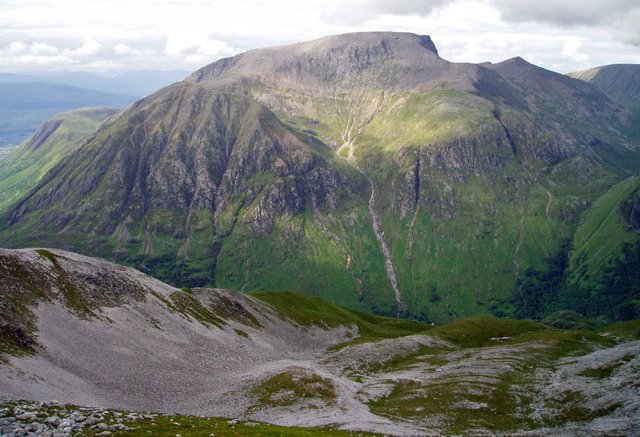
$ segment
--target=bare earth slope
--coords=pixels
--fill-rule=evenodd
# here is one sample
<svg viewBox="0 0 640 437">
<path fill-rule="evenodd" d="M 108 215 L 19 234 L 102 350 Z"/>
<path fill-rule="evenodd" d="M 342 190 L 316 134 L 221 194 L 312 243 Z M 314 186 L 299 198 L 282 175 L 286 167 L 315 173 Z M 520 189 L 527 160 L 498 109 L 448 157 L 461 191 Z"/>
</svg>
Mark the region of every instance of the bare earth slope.
<svg viewBox="0 0 640 437">
<path fill-rule="evenodd" d="M 64 251 L 40 249 L 4 250 L 0 250 L 0 393 L 4 399 L 56 400 L 91 406 L 255 419 L 284 425 L 329 426 L 399 435 L 464 434 L 468 435 L 505 434 L 541 435 L 632 434 L 640 425 L 640 347 L 638 322 L 600 332 L 558 331 L 533 322 L 473 319 L 435 328 L 413 322 L 401 322 L 342 309 L 312 298 L 290 294 L 266 293 L 253 296 L 220 289 L 176 289 L 132 269 Z"/>
</svg>

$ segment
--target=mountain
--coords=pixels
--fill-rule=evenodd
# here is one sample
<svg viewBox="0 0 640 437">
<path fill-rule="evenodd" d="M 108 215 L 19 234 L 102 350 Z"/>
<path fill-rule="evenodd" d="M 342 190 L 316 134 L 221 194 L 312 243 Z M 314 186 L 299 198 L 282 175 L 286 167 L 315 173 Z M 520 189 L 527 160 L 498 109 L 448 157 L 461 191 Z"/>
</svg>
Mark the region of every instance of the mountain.
<svg viewBox="0 0 640 437">
<path fill-rule="evenodd" d="M 99 107 L 100 108 L 84 108 L 59 114 L 46 121 L 34 134 L 18 146 L 13 152 L 0 162 L 0 214 L 6 211 L 11 204 L 21 198 L 29 191 L 34 188 L 48 170 L 53 167 L 69 152 L 73 144 L 96 129 L 106 118 L 114 115 L 117 111 L 112 109 Z"/>
<path fill-rule="evenodd" d="M 335 303 L 370 312 L 441 322 L 471 315 L 521 315 L 524 272 L 548 270 L 548 260 L 566 252 L 582 219 L 594 201 L 640 168 L 639 141 L 631 113 L 590 84 L 534 66 L 518 57 L 498 64 L 451 63 L 439 57 L 430 37 L 403 33 L 371 32 L 331 36 L 295 45 L 255 50 L 221 60 L 135 103 L 88 137 L 7 214 L 0 243 L 8 247 L 47 245 L 118 260 L 179 286 L 211 285 L 242 290 L 291 290 L 324 297 Z"/>
<path fill-rule="evenodd" d="M 129 95 L 139 97 L 143 97 L 187 76 L 191 72 L 179 70 L 164 71 L 160 70 L 140 70 L 138 71 L 129 71 L 100 73 L 78 72 L 46 72 L 0 73 L 0 83 L 20 83 L 37 82 L 70 86 L 80 88 L 91 89 L 104 92 Z"/>
<path fill-rule="evenodd" d="M 436 327 L 417 322 L 378 317 L 338 307 L 318 298 L 289 293 L 264 293 L 246 294 L 220 289 L 176 289 L 130 268 L 56 249 L 0 250 L 0 389 L 3 397 L 0 430 L 9 435 L 19 424 L 63 431 L 66 426 L 93 432 L 124 430 L 161 435 L 223 434 L 233 424 L 242 435 L 316 435 L 330 432 L 327 427 L 396 435 L 434 434 L 455 435 L 630 435 L 640 426 L 639 407 L 640 325 L 635 321 L 594 330 L 558 330 L 535 322 L 476 318 Z M 15 399 L 47 401 L 53 398 L 76 406 L 61 407 L 55 403 L 6 402 Z M 300 430 L 271 428 L 255 420 L 283 425 L 321 428 Z M 151 411 L 156 413 L 116 413 L 103 408 Z M 235 418 L 225 422 L 211 417 Z"/>
<path fill-rule="evenodd" d="M 29 83 L 0 83 L 0 146 L 19 143 L 35 132 L 39 125 L 49 118 L 58 113 L 84 107 L 101 106 L 121 108 L 135 101 L 136 97 L 62 85 L 39 82 L 31 82 Z"/>
<path fill-rule="evenodd" d="M 569 76 L 595 85 L 611 98 L 615 101 L 635 109 L 640 109 L 640 65 L 636 64 L 614 64 L 596 67 L 586 70 L 569 73 Z"/>
</svg>

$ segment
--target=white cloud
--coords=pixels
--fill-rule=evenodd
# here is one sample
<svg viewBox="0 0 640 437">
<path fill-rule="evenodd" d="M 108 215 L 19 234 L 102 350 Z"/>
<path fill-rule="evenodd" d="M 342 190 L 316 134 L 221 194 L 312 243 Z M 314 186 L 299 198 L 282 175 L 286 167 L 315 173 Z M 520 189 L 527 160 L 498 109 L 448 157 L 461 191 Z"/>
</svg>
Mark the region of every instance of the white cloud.
<svg viewBox="0 0 640 437">
<path fill-rule="evenodd" d="M 581 52 L 582 44 L 581 39 L 574 37 L 569 37 L 565 42 L 562 49 L 562 55 L 572 60 L 582 63 L 588 61 L 589 57 L 587 54 Z"/>
<path fill-rule="evenodd" d="M 563 25 L 590 25 L 607 22 L 612 17 L 624 15 L 634 8 L 640 7 L 637 0 L 549 0 L 542 1 L 537 0 L 492 0 L 492 2 L 502 14 L 505 20 L 519 22 L 539 22 Z"/>
<path fill-rule="evenodd" d="M 405 31 L 431 35 L 442 57 L 455 61 L 497 61 L 518 55 L 534 60 L 545 67 L 566 70 L 583 68 L 586 61 L 594 65 L 617 62 L 637 62 L 640 43 L 640 5 L 637 0 L 517 0 L 212 0 L 29 0 L 0 0 L 0 55 L 3 59 L 0 70 L 29 69 L 28 59 L 34 59 L 33 68 L 38 68 L 46 58 L 48 68 L 98 69 L 181 68 L 189 69 L 252 48 L 303 41 L 329 34 L 368 30 Z"/>
<path fill-rule="evenodd" d="M 208 38 L 208 32 L 201 29 L 192 29 L 190 30 L 186 29 L 184 30 L 174 31 L 168 35 L 166 45 L 164 50 L 164 54 L 172 56 L 181 54 L 202 44 Z"/>
<path fill-rule="evenodd" d="M 57 55 L 59 51 L 58 48 L 49 44 L 41 42 L 34 42 L 28 47 L 28 52 L 33 55 L 52 56 Z"/>
<path fill-rule="evenodd" d="M 202 65 L 213 61 L 222 57 L 229 56 L 235 54 L 237 51 L 226 42 L 213 39 L 212 40 L 208 40 L 201 44 L 194 53 L 186 56 L 186 61 L 193 64 Z"/>
<path fill-rule="evenodd" d="M 86 40 L 83 44 L 75 49 L 66 49 L 62 52 L 66 55 L 73 56 L 86 57 L 95 55 L 99 53 L 102 48 L 102 44 L 94 40 Z"/>
<path fill-rule="evenodd" d="M 24 52 L 28 49 L 27 45 L 20 41 L 14 41 L 9 44 L 8 51 L 10 54 L 15 55 L 20 54 Z"/>
<path fill-rule="evenodd" d="M 114 54 L 119 55 L 125 55 L 136 54 L 140 52 L 138 51 L 133 49 L 129 46 L 125 44 L 120 43 L 115 46 L 113 50 Z"/>
<path fill-rule="evenodd" d="M 65 56 L 42 56 L 27 54 L 23 55 L 15 56 L 0 56 L 0 64 L 5 65 L 11 65 L 31 68 L 35 66 L 49 66 L 53 65 L 60 66 L 67 66 L 73 64 L 73 60 Z"/>
<path fill-rule="evenodd" d="M 156 54 L 156 51 L 153 49 L 144 49 L 132 48 L 131 46 L 124 44 L 120 43 L 113 46 L 113 53 L 118 56 L 134 56 L 132 57 L 141 56 L 151 56 Z"/>
</svg>

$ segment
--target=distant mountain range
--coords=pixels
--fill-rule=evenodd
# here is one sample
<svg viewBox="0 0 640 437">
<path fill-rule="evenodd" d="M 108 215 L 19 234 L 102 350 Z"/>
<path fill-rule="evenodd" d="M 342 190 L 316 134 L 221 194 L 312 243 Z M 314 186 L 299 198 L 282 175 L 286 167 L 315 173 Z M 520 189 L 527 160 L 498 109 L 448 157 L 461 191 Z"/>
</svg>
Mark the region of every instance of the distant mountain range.
<svg viewBox="0 0 640 437">
<path fill-rule="evenodd" d="M 191 72 L 179 70 L 162 71 L 158 70 L 141 70 L 98 74 L 86 72 L 35 72 L 13 73 L 0 73 L 0 83 L 15 83 L 38 82 L 57 84 L 77 87 L 112 93 L 142 97 L 156 91 L 162 87 L 185 78 Z"/>
<path fill-rule="evenodd" d="M 142 71 L 140 72 L 129 72 L 111 75 L 101 75 L 86 73 L 37 73 L 26 74 L 0 73 L 0 147 L 10 144 L 17 144 L 33 133 L 47 118 L 61 112 L 89 106 L 105 106 L 121 108 L 148 94 L 185 76 L 187 72 L 173 71 Z"/>
<path fill-rule="evenodd" d="M 68 148 L 68 152 L 29 192 L 6 209 L 0 243 L 7 247 L 51 246 L 116 260 L 181 287 L 213 286 L 245 290 L 294 290 L 364 311 L 440 323 L 477 314 L 544 319 L 572 309 L 574 318 L 630 319 L 640 316 L 640 242 L 637 214 L 639 207 L 640 133 L 634 108 L 605 87 L 546 70 L 517 57 L 497 64 L 452 63 L 440 58 L 430 37 L 403 33 L 372 32 L 332 36 L 294 45 L 255 50 L 220 60 L 134 103 Z"/>
<path fill-rule="evenodd" d="M 0 146 L 11 144 L 17 144 L 25 139 L 30 135 L 46 120 L 56 114 L 67 111 L 84 107 L 99 106 L 122 108 L 135 101 L 136 97 L 62 85 L 38 82 L 29 82 L 27 83 L 0 83 Z"/>
</svg>

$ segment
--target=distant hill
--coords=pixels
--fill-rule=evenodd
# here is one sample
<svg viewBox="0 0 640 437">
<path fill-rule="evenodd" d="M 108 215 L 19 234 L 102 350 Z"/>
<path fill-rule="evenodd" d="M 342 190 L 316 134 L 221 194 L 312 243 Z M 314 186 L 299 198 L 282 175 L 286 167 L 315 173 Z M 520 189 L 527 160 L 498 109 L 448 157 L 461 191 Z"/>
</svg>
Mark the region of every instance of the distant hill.
<svg viewBox="0 0 640 437">
<path fill-rule="evenodd" d="M 23 142 L 4 159 L 0 163 L 0 214 L 2 214 L 10 204 L 24 195 L 37 184 L 45 173 L 62 159 L 70 150 L 74 143 L 97 128 L 108 117 L 114 115 L 117 111 L 113 109 L 101 107 L 85 108 L 59 114 L 46 121 L 33 135 Z"/>
<path fill-rule="evenodd" d="M 117 108 L 122 108 L 136 100 L 136 96 L 130 95 L 118 94 L 57 84 L 38 82 L 29 82 L 27 83 L 0 83 L 0 146 L 19 143 L 34 132 L 45 120 L 59 113 L 83 107 L 102 106 Z"/>
<path fill-rule="evenodd" d="M 186 77 L 191 72 L 180 70 L 163 71 L 151 70 L 143 70 L 139 71 L 128 71 L 117 73 L 98 74 L 86 72 L 52 72 L 45 73 L 41 72 L 21 73 L 0 73 L 0 83 L 13 83 L 40 82 L 65 85 L 139 97 L 147 95 L 163 87 Z"/>
<path fill-rule="evenodd" d="M 640 110 L 640 64 L 614 64 L 596 67 L 586 70 L 569 73 L 569 76 L 575 78 L 594 84 L 612 99 L 635 110 Z"/>
</svg>

